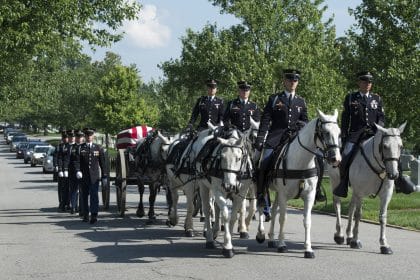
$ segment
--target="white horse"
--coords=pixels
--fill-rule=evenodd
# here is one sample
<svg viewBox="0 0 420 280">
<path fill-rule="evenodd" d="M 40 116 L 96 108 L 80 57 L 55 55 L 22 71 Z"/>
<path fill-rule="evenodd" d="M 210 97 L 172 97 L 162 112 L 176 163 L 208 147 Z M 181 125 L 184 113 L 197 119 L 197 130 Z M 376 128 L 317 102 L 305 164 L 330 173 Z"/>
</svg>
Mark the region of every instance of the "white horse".
<svg viewBox="0 0 420 280">
<path fill-rule="evenodd" d="M 169 162 L 166 164 L 166 168 L 172 200 L 172 206 L 170 209 L 168 217 L 168 225 L 174 226 L 178 224 L 178 219 L 177 206 L 179 197 L 178 190 L 183 189 L 185 196 L 186 194 L 187 208 L 187 212 L 184 225 L 185 233 L 187 237 L 193 237 L 194 235 L 193 221 L 192 217 L 194 209 L 193 201 L 196 184 L 196 173 L 195 168 L 193 165 L 195 159 L 203 147 L 209 140 L 214 138 L 213 132 L 215 127 L 209 123 L 209 128 L 199 132 L 195 139 L 190 142 L 184 151 L 179 161 L 179 166 L 175 166 L 174 163 Z M 169 153 L 180 142 L 175 140 L 169 147 Z"/>
<path fill-rule="evenodd" d="M 237 214 L 242 208 L 244 200 L 252 184 L 252 164 L 250 155 L 248 151 L 251 149 L 251 142 L 248 135 L 253 131 L 249 130 L 243 134 L 234 129 L 229 139 L 217 138 L 220 143 L 213 152 L 210 158 L 203 166 L 206 176 L 198 180 L 200 187 L 200 191 L 205 219 L 205 224 L 206 248 L 215 248 L 214 238 L 216 238 L 219 229 L 218 222 L 218 217 L 216 217 L 216 222 L 214 227 L 212 227 L 210 216 L 211 203 L 210 192 L 214 197 L 214 201 L 220 210 L 222 221 L 225 226 L 224 232 L 223 255 L 230 258 L 234 256 L 231 238 L 233 228 L 237 218 Z M 246 228 L 244 214 L 239 226 L 241 238 L 249 238 Z M 227 200 L 232 199 L 232 207 L 231 216 L 229 216 Z"/>
<path fill-rule="evenodd" d="M 311 212 L 314 202 L 317 179 L 317 172 L 315 164 L 315 157 L 320 150 L 329 162 L 335 166 L 341 161 L 340 147 L 339 145 L 340 129 L 337 123 L 337 117 L 338 113 L 336 109 L 333 115 L 326 115 L 317 109 L 319 117 L 306 124 L 291 143 L 282 149 L 288 149 L 284 157 L 278 157 L 276 167 L 273 171 L 275 177 L 269 184 L 270 189 L 276 192 L 275 199 L 272 205 L 272 218 L 269 233 L 269 247 L 276 247 L 279 253 L 287 252 L 287 247 L 285 243 L 284 228 L 286 216 L 287 201 L 293 198 L 301 197 L 304 201 L 304 218 L 303 222 L 305 230 L 304 255 L 305 258 L 314 258 L 315 256 L 311 246 Z M 260 213 L 257 237 L 257 241 L 261 243 L 265 240 L 262 209 L 259 209 Z M 279 219 L 280 228 L 278 237 L 278 241 L 274 241 L 274 233 L 275 219 L 278 212 L 280 214 Z M 287 167 L 286 170 L 283 169 L 284 163 Z"/>
<path fill-rule="evenodd" d="M 346 231 L 347 239 L 347 243 L 352 248 L 361 248 L 362 244 L 359 239 L 359 224 L 361 217 L 362 198 L 371 195 L 378 196 L 380 200 L 379 223 L 380 221 L 380 250 L 382 254 L 391 254 L 393 253 L 387 241 L 385 233 L 387 221 L 387 208 L 393 194 L 394 184 L 394 180 L 399 177 L 398 163 L 402 146 L 402 141 L 400 135 L 404 130 L 406 123 L 397 128 L 386 128 L 376 125 L 377 129 L 375 135 L 361 144 L 351 164 L 349 171 L 349 178 L 351 186 L 353 190 L 348 215 L 348 223 Z M 344 238 L 341 219 L 341 202 L 339 197 L 334 196 L 333 201 L 336 213 L 336 231 L 334 235 L 334 239 L 337 244 L 344 244 Z M 332 188 L 335 189 L 340 182 L 339 168 L 333 168 L 329 166 L 329 171 Z"/>
</svg>

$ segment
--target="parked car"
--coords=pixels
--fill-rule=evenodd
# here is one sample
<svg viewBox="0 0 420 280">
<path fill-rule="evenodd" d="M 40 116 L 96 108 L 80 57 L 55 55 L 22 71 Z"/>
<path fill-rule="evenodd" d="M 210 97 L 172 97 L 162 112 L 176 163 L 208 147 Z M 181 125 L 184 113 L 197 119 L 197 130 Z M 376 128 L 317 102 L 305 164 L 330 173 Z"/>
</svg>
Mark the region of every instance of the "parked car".
<svg viewBox="0 0 420 280">
<path fill-rule="evenodd" d="M 24 157 L 24 150 L 28 144 L 28 142 L 20 142 L 16 147 L 16 158 L 19 159 L 23 159 Z"/>
<path fill-rule="evenodd" d="M 15 152 L 16 150 L 17 145 L 22 142 L 27 142 L 28 140 L 27 136 L 24 134 L 15 134 L 12 139 L 10 143 L 10 152 Z"/>
<path fill-rule="evenodd" d="M 39 145 L 35 146 L 33 151 L 31 155 L 31 159 L 30 164 L 31 162 L 31 167 L 33 167 L 37 165 L 43 165 L 43 158 L 47 156 L 46 155 L 51 146 L 37 146 Z"/>
<path fill-rule="evenodd" d="M 47 152 L 44 158 L 43 159 L 43 173 L 53 173 L 54 171 L 54 165 L 53 158 L 55 150 L 55 147 L 50 147 Z"/>
<path fill-rule="evenodd" d="M 22 133 L 22 132 L 14 130 L 15 131 L 11 131 L 7 132 L 6 141 L 7 144 L 9 145 L 11 143 L 12 139 L 15 135 L 25 135 L 23 134 Z"/>
<path fill-rule="evenodd" d="M 25 164 L 31 161 L 31 156 L 33 152 L 35 146 L 49 146 L 49 144 L 45 142 L 37 141 L 29 141 L 27 145 L 23 151 L 23 156 L 24 162 Z"/>
</svg>

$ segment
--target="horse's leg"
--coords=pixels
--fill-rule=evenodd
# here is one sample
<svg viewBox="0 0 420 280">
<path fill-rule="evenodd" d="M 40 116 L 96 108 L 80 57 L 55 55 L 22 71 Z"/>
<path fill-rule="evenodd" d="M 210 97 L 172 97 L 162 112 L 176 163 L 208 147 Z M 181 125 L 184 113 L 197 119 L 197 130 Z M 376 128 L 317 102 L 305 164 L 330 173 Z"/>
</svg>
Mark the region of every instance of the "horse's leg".
<svg viewBox="0 0 420 280">
<path fill-rule="evenodd" d="M 346 240 L 346 244 L 349 245 L 353 237 L 353 224 L 355 209 L 355 195 L 353 194 L 349 204 L 348 213 L 348 221 L 346 229 L 346 236 L 347 236 Z"/>
<path fill-rule="evenodd" d="M 246 232 L 245 218 L 246 206 L 246 202 L 243 198 L 245 194 L 240 193 L 239 196 L 234 196 L 232 206 L 230 221 L 229 228 L 232 234 L 235 223 L 237 219 L 236 218 L 239 211 L 239 213 L 238 226 L 241 240 L 242 239 L 248 239 L 249 235 L 247 231 Z"/>
<path fill-rule="evenodd" d="M 303 221 L 305 230 L 305 239 L 304 246 L 305 250 L 304 255 L 305 258 L 314 258 L 315 256 L 313 250 L 311 246 L 311 214 L 312 208 L 314 204 L 316 183 L 316 179 L 314 182 L 313 180 L 313 191 L 309 192 L 304 198 L 304 217 Z M 308 180 L 307 183 L 305 184 L 308 184 Z"/>
<path fill-rule="evenodd" d="M 279 205 L 279 198 L 277 190 L 275 193 L 275 198 L 271 206 L 271 215 L 270 226 L 268 236 L 269 237 L 268 246 L 270 248 L 278 248 L 279 244 L 280 243 L 276 240 L 274 232 L 275 230 L 275 226 L 276 218 L 278 213 Z"/>
<path fill-rule="evenodd" d="M 201 203 L 203 210 L 205 219 L 204 234 L 205 238 L 206 236 L 206 248 L 208 249 L 212 249 L 216 248 L 213 236 L 213 231 L 211 223 L 210 211 L 211 207 L 210 194 L 209 189 L 205 186 L 200 186 L 199 192 L 200 191 Z"/>
<path fill-rule="evenodd" d="M 155 182 L 149 185 L 150 194 L 149 197 L 149 209 L 148 216 L 150 220 L 152 220 L 156 219 L 155 211 L 154 210 L 154 206 L 156 199 L 157 194 L 159 186 L 159 183 Z"/>
<path fill-rule="evenodd" d="M 172 204 L 168 214 L 168 225 L 173 226 L 177 225 L 178 223 L 177 207 L 179 198 L 178 189 L 174 188 L 173 187 L 170 191 L 172 199 Z"/>
<path fill-rule="evenodd" d="M 141 218 L 142 217 L 145 215 L 143 203 L 143 198 L 145 187 L 142 181 L 138 178 L 137 180 L 139 196 L 140 197 L 139 200 L 138 209 L 137 207 L 136 215 Z"/>
<path fill-rule="evenodd" d="M 225 226 L 224 233 L 224 239 L 222 255 L 230 259 L 234 255 L 233 248 L 231 241 L 231 237 L 229 215 L 226 199 L 223 196 L 219 191 L 215 191 L 214 195 L 215 197 L 215 201 L 218 206 L 220 210 L 222 222 Z"/>
<path fill-rule="evenodd" d="M 380 201 L 380 210 L 379 214 L 380 230 L 380 240 L 379 238 L 380 246 L 380 250 L 382 254 L 392 254 L 393 252 L 388 243 L 386 237 L 387 214 L 388 205 L 392 197 L 393 188 L 392 188 L 386 192 L 384 196 L 381 196 Z"/>
<path fill-rule="evenodd" d="M 264 211 L 264 207 L 258 207 L 258 225 L 256 239 L 258 243 L 263 243 L 265 240 L 265 233 L 264 224 L 265 218 Z"/>
<path fill-rule="evenodd" d="M 193 237 L 194 235 L 193 223 L 193 219 L 192 215 L 194 210 L 194 206 L 193 202 L 195 190 L 195 182 L 188 182 L 184 187 L 184 191 L 186 198 L 186 202 L 187 208 L 185 220 L 184 224 L 185 234 L 188 237 Z"/>
<path fill-rule="evenodd" d="M 353 232 L 353 236 L 350 242 L 350 247 L 355 249 L 359 249 L 363 247 L 360 240 L 358 239 L 359 225 L 361 218 L 362 213 L 361 204 L 362 200 L 361 198 L 354 195 L 352 196 L 352 200 L 354 203 L 354 224 L 352 234 Z"/>
<path fill-rule="evenodd" d="M 249 226 L 256 212 L 256 203 L 255 194 L 256 192 L 255 185 L 253 182 L 252 185 L 250 187 L 248 192 L 251 192 L 250 195 L 249 203 L 248 214 L 245 220 L 247 231 L 249 231 Z"/>
<path fill-rule="evenodd" d="M 334 239 L 337 244 L 344 244 L 344 234 L 342 225 L 341 210 L 341 201 L 340 197 L 333 195 L 333 205 L 335 210 L 336 216 L 336 231 L 334 234 Z"/>
<path fill-rule="evenodd" d="M 288 251 L 287 248 L 285 241 L 284 230 L 284 226 L 287 219 L 287 199 L 285 195 L 280 197 L 279 193 L 278 196 L 279 220 L 279 225 L 278 246 L 277 248 L 278 252 L 283 253 Z M 273 222 L 273 226 L 274 228 L 274 224 Z"/>
<path fill-rule="evenodd" d="M 219 207 L 215 202 L 215 198 L 214 195 L 211 195 L 211 203 L 210 201 L 211 207 L 211 221 L 213 225 L 213 238 L 216 239 L 217 239 L 217 237 L 221 228 L 220 221 L 220 213 L 221 211 Z"/>
<path fill-rule="evenodd" d="M 169 187 L 170 186 L 165 186 L 166 198 L 166 200 L 168 208 L 168 214 L 169 216 L 172 207 L 172 203 L 173 204 L 171 191 Z"/>
</svg>

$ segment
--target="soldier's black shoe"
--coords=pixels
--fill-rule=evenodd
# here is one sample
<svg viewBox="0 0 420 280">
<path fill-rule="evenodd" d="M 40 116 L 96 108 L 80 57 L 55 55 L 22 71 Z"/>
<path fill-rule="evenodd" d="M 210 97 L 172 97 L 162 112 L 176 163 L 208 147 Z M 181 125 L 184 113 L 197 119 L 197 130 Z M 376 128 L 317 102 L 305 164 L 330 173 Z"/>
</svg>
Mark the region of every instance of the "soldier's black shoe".
<svg viewBox="0 0 420 280">
<path fill-rule="evenodd" d="M 318 202 L 322 202 L 326 201 L 326 197 L 323 193 L 321 189 L 317 189 L 316 191 L 315 200 Z"/>
<path fill-rule="evenodd" d="M 88 222 L 89 221 L 89 217 L 87 216 L 83 216 L 82 222 L 83 221 L 84 222 Z"/>
<path fill-rule="evenodd" d="M 348 181 L 346 180 L 341 180 L 340 184 L 333 190 L 333 194 L 339 197 L 341 197 L 346 198 L 348 194 Z"/>
<path fill-rule="evenodd" d="M 95 224 L 97 221 L 97 216 L 96 215 L 92 215 L 90 220 L 90 224 Z"/>
<path fill-rule="evenodd" d="M 70 214 L 74 214 L 74 209 L 72 207 L 70 210 Z"/>
<path fill-rule="evenodd" d="M 263 194 L 257 194 L 257 207 L 259 208 L 268 206 L 266 204 L 266 202 L 265 195 Z"/>
</svg>

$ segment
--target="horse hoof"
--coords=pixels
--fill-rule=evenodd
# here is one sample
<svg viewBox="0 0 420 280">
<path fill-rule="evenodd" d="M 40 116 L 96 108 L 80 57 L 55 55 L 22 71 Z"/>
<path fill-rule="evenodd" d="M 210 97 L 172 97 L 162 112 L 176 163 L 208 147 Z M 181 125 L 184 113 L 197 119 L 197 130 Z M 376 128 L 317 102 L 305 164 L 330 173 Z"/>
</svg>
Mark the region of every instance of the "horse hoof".
<svg viewBox="0 0 420 280">
<path fill-rule="evenodd" d="M 221 225 L 220 229 L 222 230 L 220 231 L 225 231 L 225 226 L 223 225 Z"/>
<path fill-rule="evenodd" d="M 206 244 L 205 248 L 208 249 L 215 249 L 216 247 L 215 242 L 213 241 L 209 241 L 211 242 L 207 241 Z"/>
<path fill-rule="evenodd" d="M 149 220 L 156 220 L 156 215 L 154 214 L 149 214 L 148 216 Z"/>
<path fill-rule="evenodd" d="M 391 248 L 389 247 L 381 246 L 380 248 L 381 254 L 385 254 L 389 255 L 394 253 L 393 252 Z"/>
<path fill-rule="evenodd" d="M 204 222 L 205 221 L 205 217 L 200 217 L 200 222 Z"/>
<path fill-rule="evenodd" d="M 346 239 L 346 244 L 349 245 L 350 245 L 350 244 L 352 240 L 353 239 L 349 237 L 347 238 Z"/>
<path fill-rule="evenodd" d="M 240 239 L 249 239 L 249 235 L 248 232 L 240 232 Z"/>
<path fill-rule="evenodd" d="M 172 227 L 173 226 L 169 220 L 168 220 L 165 222 L 168 227 Z"/>
<path fill-rule="evenodd" d="M 225 258 L 232 258 L 234 255 L 233 249 L 227 249 L 223 248 L 222 253 Z"/>
<path fill-rule="evenodd" d="M 288 252 L 288 250 L 286 246 L 280 246 L 282 247 L 278 247 L 277 250 L 279 253 L 284 253 Z"/>
<path fill-rule="evenodd" d="M 264 243 L 265 239 L 265 235 L 263 235 L 257 234 L 256 239 L 257 242 L 261 244 Z"/>
<path fill-rule="evenodd" d="M 311 259 L 315 258 L 315 255 L 313 251 L 305 251 L 304 254 L 304 258 L 311 258 Z"/>
<path fill-rule="evenodd" d="M 351 241 L 350 242 L 350 247 L 354 249 L 360 249 L 362 248 L 362 244 L 361 244 L 360 240 L 353 240 Z"/>
<path fill-rule="evenodd" d="M 188 230 L 185 232 L 185 236 L 188 237 L 194 237 L 194 234 L 192 230 Z"/>
<path fill-rule="evenodd" d="M 344 244 L 344 236 L 334 236 L 334 241 L 337 242 L 335 243 L 340 245 Z"/>
<path fill-rule="evenodd" d="M 169 221 L 171 225 L 172 226 L 176 226 L 178 222 L 178 220 L 176 219 L 171 219 L 170 217 Z"/>
<path fill-rule="evenodd" d="M 268 241 L 268 248 L 277 248 L 279 246 L 279 242 L 277 241 Z"/>
<path fill-rule="evenodd" d="M 145 216 L 145 212 L 142 210 L 138 209 L 136 212 L 136 216 L 140 218 L 144 217 Z"/>
</svg>

